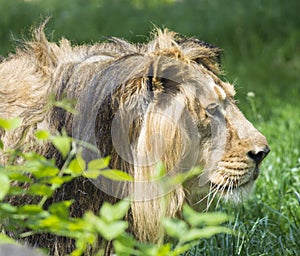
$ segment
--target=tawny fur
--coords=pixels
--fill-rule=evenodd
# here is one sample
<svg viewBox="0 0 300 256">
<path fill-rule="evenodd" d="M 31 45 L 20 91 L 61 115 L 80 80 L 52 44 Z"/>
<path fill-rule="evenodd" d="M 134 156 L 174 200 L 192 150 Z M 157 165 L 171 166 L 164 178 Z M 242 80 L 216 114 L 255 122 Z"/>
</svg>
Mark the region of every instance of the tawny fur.
<svg viewBox="0 0 300 256">
<path fill-rule="evenodd" d="M 120 190 L 119 197 L 131 195 L 133 200 L 130 212 L 127 217 L 131 224 L 131 230 L 136 237 L 142 241 L 158 242 L 164 237 L 161 228 L 161 216 L 178 216 L 185 201 L 193 205 L 209 194 L 213 198 L 218 190 L 226 198 L 232 197 L 236 201 L 240 201 L 248 191 L 258 166 L 246 155 L 250 150 L 266 147 L 267 143 L 264 137 L 247 121 L 234 104 L 233 97 L 235 92 L 231 85 L 222 81 L 217 77 L 220 72 L 218 61 L 220 50 L 193 38 L 187 39 L 167 30 L 157 30 L 152 40 L 146 44 L 135 45 L 113 37 L 109 42 L 92 45 L 72 46 L 68 40 L 62 39 L 58 44 L 49 42 L 44 35 L 44 25 L 34 31 L 32 41 L 24 43 L 23 47 L 0 63 L 0 118 L 21 117 L 22 125 L 13 132 L 0 131 L 5 148 L 20 148 L 25 151 L 33 150 L 50 158 L 56 158 L 58 164 L 62 165 L 63 161 L 54 147 L 36 142 L 34 134 L 37 129 L 49 129 L 52 133 L 65 129 L 70 136 L 74 136 L 74 115 L 60 108 L 49 106 L 49 98 L 53 93 L 58 100 L 64 97 L 76 99 L 79 103 L 77 108 L 84 113 L 83 123 L 75 125 L 82 128 L 90 120 L 96 120 L 95 126 L 87 127 L 86 133 L 95 135 L 96 144 L 102 156 L 111 155 L 111 167 L 125 171 L 132 175 L 137 183 L 124 190 L 113 183 L 111 189 Z M 53 201 L 69 199 L 76 199 L 71 209 L 72 216 L 81 216 L 88 208 L 96 212 L 104 201 L 115 202 L 117 199 L 104 193 L 87 180 L 80 178 L 66 185 L 53 196 Z M 129 111 L 137 117 L 130 132 L 132 146 L 138 154 L 132 157 L 138 162 L 141 155 L 146 156 L 147 165 L 141 166 L 124 160 L 114 147 L 111 135 L 112 120 L 114 115 L 120 114 L 121 120 L 125 120 Z M 153 160 L 165 162 L 167 172 L 171 173 L 178 163 L 185 168 L 200 164 L 204 169 L 203 174 L 186 182 L 186 186 L 179 184 L 171 190 L 161 194 L 164 187 L 149 180 L 155 173 L 155 165 Z M 216 138 L 212 138 L 212 119 L 207 109 L 212 102 L 217 102 L 226 126 L 224 131 L 219 131 L 214 135 L 224 138 L 224 152 L 219 160 L 214 161 L 212 151 Z M 74 249 L 74 243 L 68 239 L 42 235 L 29 238 L 29 242 L 39 246 L 50 247 L 51 254 L 65 255 Z M 91 105 L 96 107 L 96 116 L 90 116 L 94 109 L 87 111 L 80 103 L 80 98 L 91 89 L 95 96 L 91 101 Z M 162 146 L 160 140 L 152 141 L 152 135 L 159 132 L 165 140 L 164 151 L 159 153 Z M 197 146 L 199 151 L 194 158 L 190 157 L 189 152 L 199 138 Z M 0 153 L 0 164 L 6 164 L 8 160 L 6 154 Z M 105 187 L 108 180 L 99 182 Z M 191 126 L 197 128 L 197 134 L 192 130 Z M 121 122 L 120 131 L 126 128 Z M 166 111 L 171 120 L 165 118 Z M 213 191 L 211 184 L 217 187 Z"/>
</svg>

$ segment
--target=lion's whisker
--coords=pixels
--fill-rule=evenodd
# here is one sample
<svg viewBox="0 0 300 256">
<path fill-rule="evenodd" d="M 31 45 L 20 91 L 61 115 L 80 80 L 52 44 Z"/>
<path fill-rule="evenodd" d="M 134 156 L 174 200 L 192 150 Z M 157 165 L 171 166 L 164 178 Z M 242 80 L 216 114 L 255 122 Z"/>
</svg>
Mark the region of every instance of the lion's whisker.
<svg viewBox="0 0 300 256">
<path fill-rule="evenodd" d="M 214 183 L 210 183 L 210 189 L 208 194 L 207 201 L 206 211 L 208 211 L 209 208 L 215 196 L 219 189 L 219 186 L 217 186 L 217 187 L 212 184 Z M 215 172 L 211 177 L 212 180 L 215 177 L 213 176 L 217 176 L 217 175 Z M 211 196 L 212 194 L 212 198 Z"/>
<path fill-rule="evenodd" d="M 223 194 L 227 186 L 231 187 L 230 186 L 230 181 L 228 186 L 228 181 L 231 179 L 228 177 L 226 177 L 226 181 L 223 185 L 220 191 L 220 196 L 216 204 L 216 208 L 217 208 L 219 204 Z"/>
<path fill-rule="evenodd" d="M 194 204 L 195 205 L 199 204 L 205 200 L 209 197 L 210 197 L 210 195 L 214 193 L 217 189 L 217 188 L 212 186 L 211 184 L 210 187 L 209 191 L 206 196 L 203 197 Z"/>
<path fill-rule="evenodd" d="M 216 204 L 216 208 L 217 208 L 222 197 L 227 185 L 228 180 L 226 179 L 225 183 L 223 184 L 220 190 L 220 195 L 218 199 Z"/>
<path fill-rule="evenodd" d="M 222 182 L 224 182 L 224 179 L 227 177 L 222 176 L 222 178 L 220 184 L 217 186 L 215 191 L 211 199 L 212 200 L 208 200 L 207 205 L 206 211 L 208 211 L 208 210 L 213 202 L 216 196 L 220 190 L 220 188 L 221 188 L 223 187 Z"/>
</svg>

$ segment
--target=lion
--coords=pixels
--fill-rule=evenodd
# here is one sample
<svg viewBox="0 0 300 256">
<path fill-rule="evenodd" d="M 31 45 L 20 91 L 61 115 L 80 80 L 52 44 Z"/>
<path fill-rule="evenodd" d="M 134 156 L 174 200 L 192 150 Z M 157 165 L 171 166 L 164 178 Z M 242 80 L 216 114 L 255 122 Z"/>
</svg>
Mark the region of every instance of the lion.
<svg viewBox="0 0 300 256">
<path fill-rule="evenodd" d="M 56 149 L 49 144 L 37 143 L 34 134 L 38 129 L 46 129 L 53 132 L 65 130 L 69 136 L 89 143 L 98 148 L 97 153 L 86 148 L 82 150 L 82 155 L 86 162 L 100 157 L 111 156 L 109 168 L 121 170 L 133 176 L 133 182 L 112 181 L 103 177 L 90 181 L 81 177 L 63 186 L 53 197 L 53 201 L 68 199 L 76 199 L 71 208 L 71 216 L 82 216 L 87 209 L 97 212 L 104 201 L 115 202 L 123 198 L 130 198 L 132 202 L 127 218 L 130 223 L 130 230 L 140 241 L 159 242 L 163 237 L 161 218 L 179 216 L 185 202 L 200 211 L 206 209 L 217 198 L 235 202 L 242 202 L 251 191 L 254 183 L 258 177 L 260 165 L 270 150 L 266 138 L 248 121 L 237 107 L 234 98 L 236 89 L 229 83 L 221 80 L 220 49 L 195 38 L 187 38 L 166 29 L 156 29 L 152 39 L 142 44 L 132 44 L 122 39 L 112 38 L 105 42 L 88 45 L 72 46 L 68 40 L 63 38 L 59 43 L 49 42 L 44 33 L 45 23 L 33 31 L 33 40 L 25 42 L 16 52 L 3 60 L 0 64 L 0 118 L 20 117 L 22 121 L 21 126 L 12 132 L 0 131 L 0 135 L 5 148 L 19 148 L 25 151 L 35 151 L 47 157 L 56 159 L 57 164 L 62 166 L 64 161 Z M 52 255 L 66 255 L 74 249 L 74 243 L 68 239 L 46 235 L 28 237 L 29 243 L 43 247 L 49 247 Z M 65 97 L 76 100 L 76 115 L 56 106 L 47 107 L 51 93 L 59 100 Z M 179 174 L 187 174 L 179 184 L 164 186 L 165 179 Z M 166 173 L 161 177 L 157 177 L 157 163 L 164 163 Z M 195 176 L 187 175 L 194 166 L 201 166 L 202 172 Z M 0 164 L 5 165 L 8 161 L 7 157 L 1 152 Z"/>
</svg>

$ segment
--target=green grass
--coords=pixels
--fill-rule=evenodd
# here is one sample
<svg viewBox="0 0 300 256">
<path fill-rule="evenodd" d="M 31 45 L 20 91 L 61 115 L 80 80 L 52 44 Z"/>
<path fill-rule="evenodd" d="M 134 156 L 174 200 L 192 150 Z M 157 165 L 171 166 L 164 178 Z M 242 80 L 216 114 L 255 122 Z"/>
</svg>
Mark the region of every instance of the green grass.
<svg viewBox="0 0 300 256">
<path fill-rule="evenodd" d="M 226 79 L 235 84 L 240 107 L 247 117 L 266 135 L 272 151 L 262 165 L 261 174 L 256 184 L 256 190 L 252 197 L 242 206 L 221 205 L 219 209 L 237 218 L 229 225 L 237 231 L 237 236 L 220 235 L 208 240 L 202 240 L 199 246 L 190 251 L 189 255 L 300 255 L 300 206 L 295 193 L 300 193 L 300 72 L 300 20 L 299 15 L 300 1 L 260 0 L 247 1 L 211 0 L 161 1 L 123 0 L 75 1 L 71 0 L 59 1 L 42 0 L 24 1 L 18 0 L 12 1 L 0 0 L 0 37 L 1 43 L 0 52 L 5 55 L 13 49 L 9 40 L 12 34 L 17 39 L 27 36 L 28 29 L 34 24 L 38 24 L 42 17 L 53 15 L 47 30 L 54 40 L 64 36 L 77 43 L 98 41 L 104 36 L 120 36 L 132 41 L 145 41 L 154 24 L 161 27 L 168 27 L 184 35 L 197 37 L 224 48 L 223 66 L 226 72 Z M 256 93 L 251 103 L 246 97 L 249 91 Z"/>
</svg>

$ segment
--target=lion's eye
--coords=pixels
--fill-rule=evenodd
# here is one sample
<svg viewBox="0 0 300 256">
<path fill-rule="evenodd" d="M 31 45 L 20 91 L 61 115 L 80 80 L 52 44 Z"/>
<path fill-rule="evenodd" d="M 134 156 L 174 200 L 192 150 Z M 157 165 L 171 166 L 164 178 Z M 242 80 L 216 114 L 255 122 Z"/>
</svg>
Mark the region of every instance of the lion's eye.
<svg viewBox="0 0 300 256">
<path fill-rule="evenodd" d="M 206 108 L 206 112 L 207 110 L 208 114 L 213 115 L 216 113 L 219 107 L 219 104 L 215 103 L 213 103 L 209 104 Z"/>
</svg>

